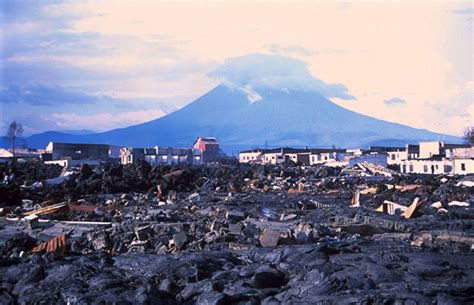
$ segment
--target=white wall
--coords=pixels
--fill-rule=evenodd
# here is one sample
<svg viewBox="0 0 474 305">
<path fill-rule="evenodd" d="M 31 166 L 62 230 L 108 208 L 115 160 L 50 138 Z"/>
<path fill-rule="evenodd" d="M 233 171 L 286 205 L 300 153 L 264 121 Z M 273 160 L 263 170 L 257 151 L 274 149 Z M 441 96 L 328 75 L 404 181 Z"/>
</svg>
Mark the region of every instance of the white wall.
<svg viewBox="0 0 474 305">
<path fill-rule="evenodd" d="M 263 162 L 269 164 L 278 164 L 283 163 L 285 159 L 283 155 L 279 152 L 277 153 L 265 153 L 263 158 Z"/>
<path fill-rule="evenodd" d="M 474 172 L 474 160 L 472 159 L 455 159 L 453 160 L 454 164 L 454 174 L 460 174 L 458 175 L 467 174 L 473 174 Z"/>
<path fill-rule="evenodd" d="M 419 143 L 420 151 L 419 157 L 420 159 L 424 159 L 432 157 L 434 155 L 439 155 L 440 153 L 440 149 L 441 143 L 437 141 L 433 142 L 421 142 Z"/>
<path fill-rule="evenodd" d="M 247 163 L 252 161 L 256 161 L 259 155 L 260 157 L 261 153 L 262 152 L 242 152 L 240 153 L 239 154 L 239 162 L 242 163 Z"/>
<path fill-rule="evenodd" d="M 336 160 L 336 153 L 332 153 L 327 152 L 327 153 L 310 154 L 310 165 L 320 164 L 323 163 Z"/>
<path fill-rule="evenodd" d="M 391 165 L 394 164 L 401 164 L 404 160 L 408 159 L 408 155 L 407 151 L 397 151 L 393 152 L 387 152 L 387 164 Z"/>
<path fill-rule="evenodd" d="M 453 162 L 450 160 L 440 160 L 442 161 L 434 160 L 407 160 L 402 162 L 401 167 L 401 171 L 404 173 L 432 174 L 438 174 L 451 173 L 453 168 Z M 448 168 L 444 169 L 446 165 Z"/>
</svg>

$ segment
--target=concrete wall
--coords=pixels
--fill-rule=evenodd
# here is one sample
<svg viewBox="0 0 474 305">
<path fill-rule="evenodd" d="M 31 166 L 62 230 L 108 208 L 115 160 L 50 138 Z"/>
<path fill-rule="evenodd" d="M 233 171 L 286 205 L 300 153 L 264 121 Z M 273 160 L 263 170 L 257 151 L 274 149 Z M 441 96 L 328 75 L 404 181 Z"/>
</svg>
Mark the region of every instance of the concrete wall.
<svg viewBox="0 0 474 305">
<path fill-rule="evenodd" d="M 474 159 L 454 159 L 453 162 L 453 173 L 456 174 L 462 175 L 467 174 L 474 174 Z"/>
<path fill-rule="evenodd" d="M 277 153 L 265 153 L 263 158 L 263 162 L 269 164 L 280 164 L 284 162 L 286 157 L 279 152 Z"/>
<path fill-rule="evenodd" d="M 109 156 L 109 145 L 97 144 L 86 144 L 64 143 L 60 143 L 50 142 L 47 147 L 46 151 L 52 153 L 53 160 L 61 160 L 65 159 L 74 160 L 83 160 L 87 159 L 98 160 L 106 160 Z"/>
<path fill-rule="evenodd" d="M 419 159 L 425 159 L 430 158 L 435 155 L 439 155 L 441 151 L 441 142 L 436 141 L 434 142 L 421 142 L 419 143 L 420 149 Z"/>
<path fill-rule="evenodd" d="M 311 154 L 310 157 L 310 164 L 312 165 L 324 163 L 330 161 L 334 161 L 335 159 L 335 154 L 331 153 L 318 153 L 316 154 Z"/>
<path fill-rule="evenodd" d="M 201 165 L 203 160 L 202 151 L 195 149 L 178 148 L 166 147 L 156 147 L 147 149 L 139 148 L 121 148 L 121 164 L 134 164 L 139 160 L 143 160 L 154 166 L 159 165 L 185 164 L 192 165 Z"/>
<path fill-rule="evenodd" d="M 387 164 L 392 165 L 396 164 L 399 165 L 403 162 L 402 161 L 406 160 L 408 159 L 408 155 L 407 151 L 397 151 L 393 152 L 387 152 Z"/>
<path fill-rule="evenodd" d="M 451 173 L 453 170 L 453 162 L 450 160 L 407 160 L 402 162 L 400 169 L 402 173 L 407 173 L 428 174 L 440 174 Z"/>
<path fill-rule="evenodd" d="M 239 162 L 242 163 L 247 163 L 252 161 L 256 161 L 257 159 L 262 153 L 261 151 L 257 151 L 255 152 L 243 152 L 239 153 Z"/>
<path fill-rule="evenodd" d="M 446 157 L 449 158 L 461 158 L 465 159 L 474 158 L 474 147 L 469 147 L 471 148 L 455 148 L 446 150 Z"/>
</svg>

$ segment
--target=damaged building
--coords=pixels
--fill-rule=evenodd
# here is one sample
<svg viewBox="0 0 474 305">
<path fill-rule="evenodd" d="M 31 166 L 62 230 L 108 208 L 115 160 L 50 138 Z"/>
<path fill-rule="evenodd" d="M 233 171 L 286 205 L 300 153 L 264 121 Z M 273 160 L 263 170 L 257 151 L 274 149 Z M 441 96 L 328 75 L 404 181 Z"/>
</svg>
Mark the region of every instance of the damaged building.
<svg viewBox="0 0 474 305">
<path fill-rule="evenodd" d="M 239 153 L 239 163 L 246 163 L 271 164 L 280 164 L 286 162 L 300 163 L 305 165 L 330 164 L 333 166 L 344 166 L 353 167 L 358 164 L 363 163 L 369 163 L 386 168 L 388 167 L 407 174 L 457 174 L 462 175 L 474 173 L 474 150 L 472 146 L 465 144 L 449 144 L 442 142 L 421 142 L 418 144 L 408 144 L 402 147 L 371 146 L 369 150 L 353 149 L 326 149 L 290 148 L 290 147 L 270 149 L 258 149 L 246 150 Z"/>
<path fill-rule="evenodd" d="M 312 165 L 334 161 L 343 161 L 348 154 L 345 149 L 327 149 L 321 148 L 317 149 L 301 148 L 303 149 L 285 147 L 287 148 L 263 149 L 257 149 L 242 151 L 239 155 L 239 162 L 243 163 L 247 163 L 280 164 L 289 161 L 306 165 Z"/>
<path fill-rule="evenodd" d="M 465 144 L 447 144 L 443 142 L 420 142 L 419 159 L 409 159 L 402 162 L 401 167 L 401 172 L 404 173 L 431 174 L 457 174 L 462 175 L 474 173 L 474 150 L 472 146 Z"/>
<path fill-rule="evenodd" d="M 45 150 L 40 149 L 24 148 L 17 148 L 16 147 L 14 155 L 11 149 L 8 149 L 0 148 L 0 162 L 7 162 L 11 160 L 15 157 L 16 160 L 20 162 L 25 161 L 40 161 L 44 159 L 45 155 Z"/>
<path fill-rule="evenodd" d="M 126 147 L 122 148 L 120 152 L 121 164 L 134 164 L 141 160 L 148 162 L 151 165 L 171 165 L 176 164 L 197 165 L 201 165 L 203 160 L 202 151 L 198 149 L 188 148 L 160 147 L 156 146 L 151 148 L 136 148 Z"/>
<path fill-rule="evenodd" d="M 202 162 L 209 162 L 216 161 L 223 155 L 221 152 L 219 144 L 216 138 L 214 137 L 198 137 L 195 142 L 193 146 L 194 150 L 200 150 L 202 153 Z"/>
<path fill-rule="evenodd" d="M 109 160 L 110 149 L 108 144 L 95 144 L 75 143 L 71 143 L 49 142 L 46 149 L 47 158 L 51 161 L 44 161 L 50 163 L 59 164 L 63 166 L 77 166 L 86 163 L 90 165 L 98 165 L 100 162 Z"/>
</svg>

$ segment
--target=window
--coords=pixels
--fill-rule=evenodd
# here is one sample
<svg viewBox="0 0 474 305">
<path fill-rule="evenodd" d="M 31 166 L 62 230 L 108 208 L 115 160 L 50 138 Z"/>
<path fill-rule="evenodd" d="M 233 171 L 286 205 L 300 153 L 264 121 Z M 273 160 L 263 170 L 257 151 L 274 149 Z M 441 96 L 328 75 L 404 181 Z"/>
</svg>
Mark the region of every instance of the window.
<svg viewBox="0 0 474 305">
<path fill-rule="evenodd" d="M 318 155 L 317 159 L 319 160 L 317 161 L 321 161 L 321 155 Z"/>
<path fill-rule="evenodd" d="M 328 156 L 326 156 L 325 155 L 324 160 L 327 160 L 328 158 Z"/>
<path fill-rule="evenodd" d="M 315 160 L 315 157 L 313 155 L 312 157 L 312 162 L 316 161 Z"/>
<path fill-rule="evenodd" d="M 450 173 L 452 170 L 452 166 L 448 165 L 444 165 L 444 172 L 446 173 Z"/>
<path fill-rule="evenodd" d="M 461 171 L 466 171 L 466 167 L 465 163 L 461 163 Z"/>
<path fill-rule="evenodd" d="M 423 165 L 423 170 L 425 173 L 428 172 L 428 166 L 427 165 Z"/>
<path fill-rule="evenodd" d="M 272 156 L 272 159 L 275 159 L 275 156 Z"/>
<path fill-rule="evenodd" d="M 396 155 L 394 154 L 391 155 L 391 160 L 395 160 L 396 159 Z"/>
<path fill-rule="evenodd" d="M 409 171 L 412 172 L 414 171 L 414 167 L 413 164 L 410 164 L 409 167 Z"/>
</svg>

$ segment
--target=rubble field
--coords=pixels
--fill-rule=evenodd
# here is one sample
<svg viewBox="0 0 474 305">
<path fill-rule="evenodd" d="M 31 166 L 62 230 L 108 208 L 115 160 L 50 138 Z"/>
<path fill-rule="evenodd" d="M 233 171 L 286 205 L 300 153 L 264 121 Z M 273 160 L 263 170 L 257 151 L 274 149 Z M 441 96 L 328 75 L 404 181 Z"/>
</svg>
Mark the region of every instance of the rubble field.
<svg viewBox="0 0 474 305">
<path fill-rule="evenodd" d="M 0 165 L 0 234 L 0 304 L 307 304 L 474 304 L 474 176 L 403 175 L 369 164 L 360 164 L 352 169 L 323 166 L 224 164 L 195 167 L 154 167 L 142 162 L 135 165 L 108 164 L 96 169 L 83 164 L 80 169 L 67 171 L 58 166 L 37 164 Z"/>
</svg>

